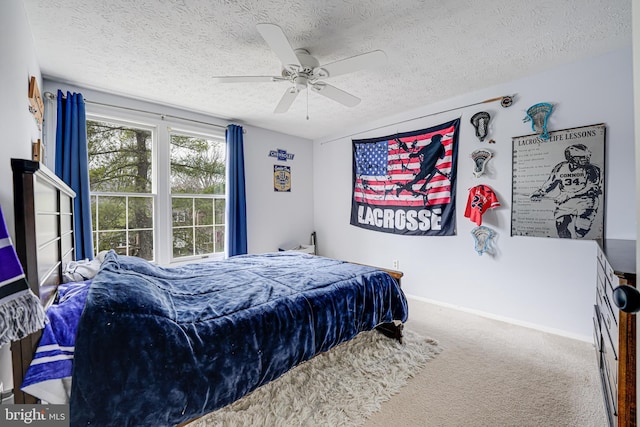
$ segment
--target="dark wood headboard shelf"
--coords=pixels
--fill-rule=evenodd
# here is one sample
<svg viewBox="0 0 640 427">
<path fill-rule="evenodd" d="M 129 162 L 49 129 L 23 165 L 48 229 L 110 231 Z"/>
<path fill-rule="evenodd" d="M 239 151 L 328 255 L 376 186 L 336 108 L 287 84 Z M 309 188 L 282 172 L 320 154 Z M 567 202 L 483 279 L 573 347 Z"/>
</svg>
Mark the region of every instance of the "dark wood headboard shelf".
<svg viewBox="0 0 640 427">
<path fill-rule="evenodd" d="M 21 159 L 12 159 L 15 229 L 15 247 L 31 290 L 37 295 L 45 307 L 54 298 L 56 289 L 62 278 L 63 265 L 74 259 L 73 204 L 75 192 L 51 171 L 38 162 Z M 13 368 L 14 398 L 15 403 L 38 403 L 35 398 L 18 390 L 21 384 L 40 337 L 40 331 L 11 344 Z"/>
</svg>

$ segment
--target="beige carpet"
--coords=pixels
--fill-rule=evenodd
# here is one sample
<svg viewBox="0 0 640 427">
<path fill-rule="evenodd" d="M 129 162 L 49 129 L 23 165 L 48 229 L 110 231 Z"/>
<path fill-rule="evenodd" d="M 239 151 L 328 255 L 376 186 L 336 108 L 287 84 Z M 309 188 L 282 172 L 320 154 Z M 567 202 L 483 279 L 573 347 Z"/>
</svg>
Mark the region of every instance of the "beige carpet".
<svg viewBox="0 0 640 427">
<path fill-rule="evenodd" d="M 319 355 L 295 368 L 278 379 L 260 388 L 236 402 L 189 424 L 189 427 L 223 426 L 357 426 L 365 422 L 367 416 L 379 409 L 381 404 L 402 388 L 410 377 L 414 375 L 441 350 L 435 341 L 408 330 L 402 344 L 375 331 L 361 333 L 353 340 L 342 344 L 328 352 Z"/>
<path fill-rule="evenodd" d="M 409 300 L 410 317 L 405 330 L 409 337 L 413 333 L 436 339 L 442 351 L 414 374 L 398 392 L 385 401 L 381 400 L 369 408 L 375 410 L 362 425 L 359 419 L 337 420 L 324 409 L 323 403 L 329 394 L 312 392 L 304 396 L 283 394 L 294 406 L 284 409 L 272 408 L 267 416 L 258 421 L 250 418 L 235 418 L 235 422 L 209 416 L 194 423 L 188 427 L 215 426 L 322 426 L 333 427 L 339 425 L 374 427 L 603 427 L 606 423 L 596 365 L 595 351 L 591 344 L 538 331 L 415 300 Z M 269 402 L 277 400 L 277 394 L 267 386 L 256 391 L 256 401 Z M 342 379 L 329 388 L 348 390 L 351 373 L 343 371 Z M 351 389 L 354 395 L 370 389 L 359 386 Z M 397 362 L 389 359 L 380 365 L 381 370 Z M 289 417 L 292 412 L 299 412 L 303 415 L 295 420 Z M 244 402 L 239 404 L 242 410 L 251 410 Z M 318 383 L 307 378 L 307 385 Z M 344 402 L 344 408 L 351 406 Z"/>
<path fill-rule="evenodd" d="M 406 328 L 437 338 L 444 351 L 429 363 L 397 394 L 382 405 L 382 409 L 369 418 L 364 427 L 412 426 L 457 427 L 500 427 L 505 426 L 538 427 L 603 427 L 607 425 L 598 376 L 594 346 L 588 343 L 541 332 L 410 299 L 410 318 Z"/>
</svg>

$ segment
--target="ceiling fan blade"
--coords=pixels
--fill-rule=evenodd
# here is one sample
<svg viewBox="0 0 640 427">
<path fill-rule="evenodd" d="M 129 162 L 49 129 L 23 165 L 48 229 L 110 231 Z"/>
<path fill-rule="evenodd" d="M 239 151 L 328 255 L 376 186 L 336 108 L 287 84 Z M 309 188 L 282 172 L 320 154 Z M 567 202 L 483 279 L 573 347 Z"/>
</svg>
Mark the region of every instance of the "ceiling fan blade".
<svg viewBox="0 0 640 427">
<path fill-rule="evenodd" d="M 297 65 L 301 67 L 300 62 L 294 51 L 281 28 L 275 24 L 264 23 L 255 25 L 258 31 L 270 47 L 278 57 L 284 66 L 289 65 Z"/>
<path fill-rule="evenodd" d="M 296 87 L 292 87 L 287 89 L 276 107 L 273 113 L 285 113 L 289 109 L 293 102 L 296 98 L 299 92 Z"/>
<path fill-rule="evenodd" d="M 368 68 L 371 68 L 383 65 L 387 62 L 387 55 L 382 50 L 376 50 L 370 52 L 337 61 L 319 67 L 313 72 L 320 78 L 331 77 L 357 71 Z"/>
<path fill-rule="evenodd" d="M 221 76 L 219 77 L 212 77 L 211 81 L 215 83 L 234 83 L 257 82 L 272 82 L 276 81 L 287 80 L 283 78 L 278 76 Z"/>
<path fill-rule="evenodd" d="M 312 90 L 326 97 L 344 105 L 348 107 L 353 107 L 359 104 L 361 100 L 357 97 L 324 82 L 318 82 L 310 85 Z"/>
</svg>

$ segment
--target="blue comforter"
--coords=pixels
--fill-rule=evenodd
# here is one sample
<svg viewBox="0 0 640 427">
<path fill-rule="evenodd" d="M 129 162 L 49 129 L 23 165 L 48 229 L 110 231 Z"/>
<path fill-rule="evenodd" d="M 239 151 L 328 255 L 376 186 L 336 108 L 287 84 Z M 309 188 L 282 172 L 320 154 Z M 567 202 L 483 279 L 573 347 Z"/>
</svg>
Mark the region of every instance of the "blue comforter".
<svg viewBox="0 0 640 427">
<path fill-rule="evenodd" d="M 172 268 L 159 267 L 138 258 L 121 256 L 111 251 L 91 284 L 77 334 L 70 407 L 71 426 L 171 426 L 197 417 L 226 405 L 280 376 L 300 363 L 382 323 L 407 319 L 407 302 L 397 283 L 387 274 L 373 268 L 295 252 L 284 252 L 233 257 L 226 261 L 198 263 Z"/>
</svg>

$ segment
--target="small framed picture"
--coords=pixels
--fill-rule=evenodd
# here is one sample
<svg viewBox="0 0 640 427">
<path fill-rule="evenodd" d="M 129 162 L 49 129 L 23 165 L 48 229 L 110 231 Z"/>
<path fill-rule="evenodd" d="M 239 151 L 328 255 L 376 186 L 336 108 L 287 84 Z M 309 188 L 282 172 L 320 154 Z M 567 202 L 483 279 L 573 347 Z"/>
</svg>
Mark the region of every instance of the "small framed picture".
<svg viewBox="0 0 640 427">
<path fill-rule="evenodd" d="M 291 192 L 291 170 L 290 166 L 278 165 L 274 165 L 274 192 Z"/>
</svg>

